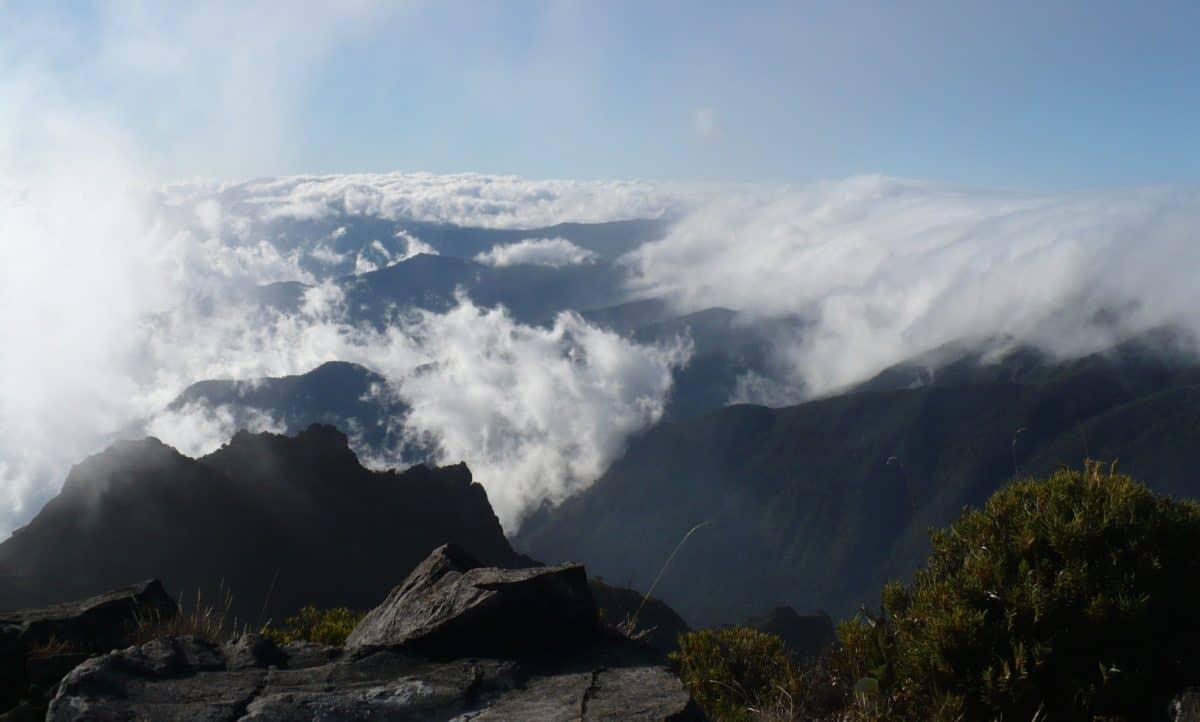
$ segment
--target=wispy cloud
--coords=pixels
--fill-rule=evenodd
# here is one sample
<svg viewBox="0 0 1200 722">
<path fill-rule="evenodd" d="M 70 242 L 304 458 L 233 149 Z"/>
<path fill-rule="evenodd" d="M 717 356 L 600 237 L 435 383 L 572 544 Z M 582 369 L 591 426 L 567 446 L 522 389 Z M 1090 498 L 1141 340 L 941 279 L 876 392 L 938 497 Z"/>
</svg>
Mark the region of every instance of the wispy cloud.
<svg viewBox="0 0 1200 722">
<path fill-rule="evenodd" d="M 585 264 L 595 261 L 596 255 L 590 251 L 580 247 L 561 237 L 554 238 L 534 238 L 526 239 L 510 244 L 493 246 L 488 252 L 479 254 L 474 258 L 477 262 L 499 267 L 517 265 L 538 265 L 558 268 L 563 266 Z"/>
<path fill-rule="evenodd" d="M 795 337 L 778 339 L 781 354 L 792 367 L 791 386 L 807 395 L 838 389 L 920 352 L 963 338 L 1007 336 L 1041 346 L 1054 354 L 1072 356 L 1102 349 L 1120 338 L 1165 323 L 1200 331 L 1194 310 L 1200 294 L 1193 280 L 1200 237 L 1200 193 L 1192 189 L 1153 188 L 1057 194 L 981 190 L 881 177 L 858 177 L 801 187 L 748 189 L 705 203 L 674 227 L 668 238 L 641 248 L 629 259 L 644 290 L 674 294 L 686 308 L 720 304 L 760 316 L 798 315 L 810 323 Z"/>
</svg>

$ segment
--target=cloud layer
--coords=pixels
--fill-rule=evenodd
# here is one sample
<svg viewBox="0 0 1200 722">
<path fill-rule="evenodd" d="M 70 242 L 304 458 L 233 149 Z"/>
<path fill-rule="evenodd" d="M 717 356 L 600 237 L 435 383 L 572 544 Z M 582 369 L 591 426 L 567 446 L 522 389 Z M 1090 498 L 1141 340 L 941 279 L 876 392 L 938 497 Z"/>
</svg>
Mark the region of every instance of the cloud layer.
<svg viewBox="0 0 1200 722">
<path fill-rule="evenodd" d="M 1056 355 L 1072 356 L 1100 350 L 1122 338 L 1160 324 L 1176 324 L 1200 332 L 1200 318 L 1194 313 L 1200 294 L 1193 275 L 1200 257 L 1200 193 L 1192 189 L 1154 188 L 1056 194 L 989 191 L 879 177 L 860 177 L 796 188 L 759 189 L 727 195 L 695 209 L 663 241 L 645 245 L 629 259 L 644 291 L 670 293 L 686 307 L 724 305 L 762 317 L 799 316 L 807 321 L 803 331 L 778 341 L 777 353 L 791 369 L 791 386 L 803 396 L 835 390 L 928 349 L 959 339 L 1004 336 L 1034 343 Z"/>
<path fill-rule="evenodd" d="M 219 199 L 244 227 L 266 220 L 287 219 L 313 220 L 341 214 L 447 223 L 470 227 L 522 229 L 544 227 L 564 222 L 596 222 L 640 218 L 659 218 L 680 207 L 680 198 L 696 191 L 684 185 L 631 181 L 529 180 L 512 176 L 467 174 L 396 173 L 301 176 L 227 183 L 191 182 L 172 184 L 164 189 L 167 204 L 191 206 L 201 201 Z"/>
<path fill-rule="evenodd" d="M 249 308 L 203 318 L 175 319 L 157 333 L 149 354 L 175 378 L 251 378 L 302 373 L 330 360 L 350 361 L 372 369 L 387 379 L 387 387 L 375 390 L 385 401 L 400 400 L 410 409 L 405 416 L 393 418 L 388 436 L 432 449 L 439 464 L 466 460 L 485 487 L 504 526 L 515 529 L 524 513 L 544 500 L 558 501 L 599 477 L 629 434 L 659 419 L 672 381 L 672 369 L 685 363 L 690 349 L 684 340 L 667 346 L 644 346 L 589 325 L 572 313 L 560 314 L 549 327 L 527 327 L 514 322 L 503 308 L 483 309 L 464 297 L 447 313 L 416 311 L 400 315 L 385 329 L 349 324 L 336 287 L 328 284 L 310 289 L 302 314 L 288 314 Z M 146 428 L 167 442 L 194 454 L 211 452 L 244 422 L 227 409 L 197 405 L 155 413 Z M 404 466 L 416 460 L 402 458 L 400 443 L 396 449 L 370 449 L 363 459 L 378 466 Z M 283 423 L 263 413 L 250 425 L 259 430 L 279 430 Z M 210 353 L 177 349 L 215 349 Z"/>
<path fill-rule="evenodd" d="M 318 280 L 292 240 L 255 236 L 256 218 L 298 213 L 297 198 L 330 222 L 307 248 L 368 271 L 434 248 L 412 235 L 387 237 L 348 256 L 336 246 L 341 221 L 420 211 L 428 218 L 509 224 L 624 218 L 670 210 L 681 217 L 664 237 L 624 257 L 635 295 L 668 294 L 682 311 L 727 305 L 750 319 L 782 319 L 771 353 L 780 378 L 745 377 L 738 398 L 780 404 L 835 390 L 951 340 L 1012 337 L 1067 357 L 1098 350 L 1125 336 L 1168 322 L 1200 332 L 1194 275 L 1200 192 L 1165 188 L 1062 194 L 985 191 L 875 176 L 799 187 L 738 187 L 715 195 L 711 188 L 400 174 L 186 186 L 146 194 L 144 175 L 86 151 L 96 141 L 119 149 L 122 137 L 92 122 L 59 130 L 63 157 L 0 192 L 0 342 L 0 530 L 25 520 L 60 483 L 67 466 L 148 418 L 150 431 L 194 454 L 209 450 L 241 423 L 227 408 L 163 410 L 186 385 L 205 378 L 248 378 L 303 373 L 330 359 L 361 363 L 389 380 L 385 390 L 412 409 L 393 431 L 434 445 L 439 461 L 468 461 L 510 529 L 533 504 L 566 496 L 599 476 L 630 434 L 659 418 L 674 369 L 688 359 L 688 345 L 641 346 L 565 313 L 544 327 L 521 326 L 501 309 L 482 308 L 465 297 L 446 313 L 401 312 L 386 329 L 353 324 L 338 285 Z M 488 253 L 493 263 L 580 262 L 587 255 L 562 239 L 529 239 Z M 242 303 L 247 288 L 283 279 L 311 282 L 298 312 L 287 314 Z M 279 429 L 279 420 L 264 416 L 252 426 Z M 385 450 L 373 463 L 403 463 Z M 582 197 L 598 202 L 581 212 Z"/>
<path fill-rule="evenodd" d="M 595 261 L 595 254 L 572 243 L 566 239 L 557 236 L 556 238 L 534 238 L 526 239 L 510 244 L 493 246 L 488 252 L 479 254 L 474 258 L 477 262 L 499 267 L 517 265 L 538 265 L 558 268 L 563 266 L 584 264 Z"/>
</svg>

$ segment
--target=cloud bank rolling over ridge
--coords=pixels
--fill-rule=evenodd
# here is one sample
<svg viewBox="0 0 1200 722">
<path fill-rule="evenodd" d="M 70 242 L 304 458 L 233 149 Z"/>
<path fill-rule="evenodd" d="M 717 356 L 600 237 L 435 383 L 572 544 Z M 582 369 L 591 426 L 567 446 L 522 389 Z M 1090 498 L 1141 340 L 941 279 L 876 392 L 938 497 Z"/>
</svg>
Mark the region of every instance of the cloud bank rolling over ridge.
<svg viewBox="0 0 1200 722">
<path fill-rule="evenodd" d="M 795 314 L 809 322 L 800 338 L 779 339 L 778 354 L 809 395 L 826 393 L 863 379 L 889 365 L 955 340 L 1004 336 L 1033 344 L 1056 356 L 1071 357 L 1102 350 L 1120 339 L 1165 324 L 1200 333 L 1200 319 L 1194 311 L 1200 294 L 1193 280 L 1200 256 L 1200 190 L 1189 188 L 1152 188 L 1061 194 L 988 191 L 882 177 L 858 177 L 808 186 L 738 192 L 699 205 L 673 228 L 667 239 L 644 246 L 629 258 L 643 293 L 670 293 L 686 308 L 720 304 L 762 317 Z"/>
<path fill-rule="evenodd" d="M 481 308 L 465 297 L 446 313 L 400 312 L 384 330 L 352 323 L 337 285 L 306 275 L 303 248 L 278 243 L 267 230 L 314 217 L 327 220 L 331 236 L 349 219 L 413 212 L 423 220 L 500 228 L 669 215 L 679 218 L 663 237 L 622 257 L 633 296 L 667 294 L 682 312 L 717 305 L 738 309 L 746 319 L 802 318 L 795 335 L 778 337 L 772 351 L 787 375 L 755 390 L 755 399 L 784 404 L 830 392 L 946 342 L 1004 336 L 1027 341 L 1064 357 L 1101 349 L 1122 337 L 1165 323 L 1200 332 L 1193 275 L 1200 224 L 1200 191 L 1164 187 L 1061 195 L 978 190 L 878 177 L 862 177 L 798 187 L 731 187 L 552 181 L 418 174 L 175 184 L 153 195 L 139 190 L 139 175 L 118 186 L 101 184 L 85 174 L 75 185 L 52 173 L 6 195 L 0 221 L 0 313 L 5 353 L 0 359 L 0 529 L 26 520 L 61 481 L 69 464 L 100 448 L 109 436 L 143 421 L 166 441 L 194 454 L 208 451 L 234 431 L 232 416 L 204 408 L 163 411 L 184 386 L 204 378 L 249 378 L 301 373 L 331 359 L 358 362 L 389 379 L 387 389 L 411 407 L 402 432 L 434 441 L 443 461 L 468 461 L 509 529 L 541 499 L 558 500 L 590 483 L 620 451 L 627 436 L 658 419 L 671 385 L 671 369 L 687 362 L 689 345 L 643 346 L 564 313 L 544 328 L 520 325 L 501 309 Z M 241 303 L 241 292 L 258 284 L 285 280 L 312 281 L 299 311 L 284 313 Z M 385 265 L 403 257 L 386 248 L 370 262 Z M 264 416 L 254 423 L 260 430 L 280 429 L 280 420 Z M 368 460 L 380 466 L 403 462 L 386 455 Z M 406 249 L 426 243 L 414 236 L 398 241 Z"/>
</svg>

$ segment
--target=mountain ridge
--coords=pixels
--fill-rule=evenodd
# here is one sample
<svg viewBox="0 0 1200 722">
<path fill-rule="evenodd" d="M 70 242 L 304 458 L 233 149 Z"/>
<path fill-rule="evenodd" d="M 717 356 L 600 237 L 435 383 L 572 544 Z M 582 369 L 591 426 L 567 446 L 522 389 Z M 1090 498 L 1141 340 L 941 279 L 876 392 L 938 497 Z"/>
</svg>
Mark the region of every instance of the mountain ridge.
<svg viewBox="0 0 1200 722">
<path fill-rule="evenodd" d="M 463 464 L 436 469 L 418 465 L 403 472 L 374 472 L 361 467 L 344 434 L 331 426 L 313 425 L 295 436 L 241 431 L 214 453 L 193 460 L 155 439 L 118 442 L 73 467 L 62 489 L 31 522 L 0 544 L 0 608 L 32 607 L 81 596 L 143 578 L 160 577 L 169 590 L 191 595 L 199 591 L 212 603 L 221 604 L 222 588 L 233 593 L 232 613 L 245 623 L 265 615 L 278 620 L 305 605 L 368 608 L 433 548 L 452 541 L 496 566 L 524 566 L 532 563 L 512 550 L 482 488 Z"/>
</svg>

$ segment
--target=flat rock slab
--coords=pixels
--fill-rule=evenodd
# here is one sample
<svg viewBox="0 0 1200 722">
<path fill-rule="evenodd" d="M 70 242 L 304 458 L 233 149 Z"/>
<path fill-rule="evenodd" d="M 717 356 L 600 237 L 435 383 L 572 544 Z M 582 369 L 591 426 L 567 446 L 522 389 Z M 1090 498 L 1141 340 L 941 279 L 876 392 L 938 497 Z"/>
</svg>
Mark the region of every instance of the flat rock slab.
<svg viewBox="0 0 1200 722">
<path fill-rule="evenodd" d="M 531 668 L 517 661 L 488 658 L 433 661 L 390 650 L 378 650 L 358 656 L 333 654 L 334 660 L 313 666 L 304 666 L 321 657 L 310 649 L 294 649 L 299 668 L 291 668 L 292 648 L 274 649 L 267 640 L 251 635 L 237 644 L 220 646 L 186 637 L 165 639 L 91 659 L 65 677 L 46 717 L 52 722 L 100 722 L 122 720 L 130 722 L 268 722 L 359 720 L 372 722 L 502 720 L 703 720 L 679 680 L 666 669 L 650 665 L 563 672 Z"/>
<path fill-rule="evenodd" d="M 502 697 L 485 709 L 457 718 L 464 721 L 495 722 L 515 720 L 564 720 L 609 721 L 628 720 L 638 722 L 666 720 L 697 720 L 703 718 L 680 681 L 665 668 L 652 666 L 594 670 L 589 673 L 565 674 L 531 679 L 524 687 Z"/>
</svg>

